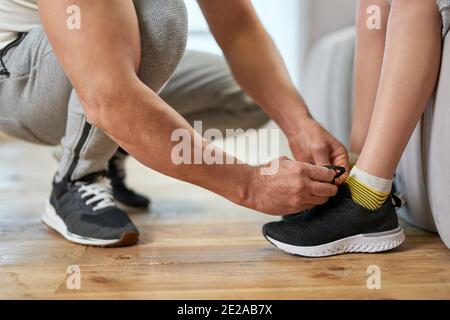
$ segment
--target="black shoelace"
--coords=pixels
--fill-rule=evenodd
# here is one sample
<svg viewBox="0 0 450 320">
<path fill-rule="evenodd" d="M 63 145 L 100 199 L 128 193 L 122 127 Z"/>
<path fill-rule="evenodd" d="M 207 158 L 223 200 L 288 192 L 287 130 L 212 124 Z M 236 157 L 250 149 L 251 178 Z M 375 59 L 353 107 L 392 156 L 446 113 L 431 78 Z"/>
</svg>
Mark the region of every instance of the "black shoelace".
<svg viewBox="0 0 450 320">
<path fill-rule="evenodd" d="M 333 179 L 332 183 L 335 184 L 336 180 L 343 175 L 346 171 L 347 170 L 343 167 L 331 165 L 327 165 L 323 166 L 325 167 L 332 170 L 338 171 L 338 172 Z"/>
</svg>

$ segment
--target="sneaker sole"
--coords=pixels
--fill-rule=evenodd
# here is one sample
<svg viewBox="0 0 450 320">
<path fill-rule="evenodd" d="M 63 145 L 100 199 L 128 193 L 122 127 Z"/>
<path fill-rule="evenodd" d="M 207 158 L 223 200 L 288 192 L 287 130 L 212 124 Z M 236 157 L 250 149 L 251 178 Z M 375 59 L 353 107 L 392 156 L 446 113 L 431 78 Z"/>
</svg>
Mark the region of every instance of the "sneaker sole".
<svg viewBox="0 0 450 320">
<path fill-rule="evenodd" d="M 367 234 L 361 234 L 345 238 L 332 242 L 316 246 L 297 246 L 284 243 L 276 240 L 267 235 L 263 232 L 265 238 L 276 247 L 290 254 L 307 257 L 324 257 L 348 253 L 373 253 L 387 251 L 391 250 L 401 245 L 405 240 L 405 235 L 402 227 L 400 226 L 393 230 L 384 232 Z"/>
<path fill-rule="evenodd" d="M 122 234 L 120 239 L 98 239 L 85 237 L 75 234 L 74 234 L 67 230 L 67 227 L 63 220 L 57 215 L 55 210 L 53 206 L 47 200 L 45 211 L 43 215 L 41 216 L 41 220 L 46 226 L 62 235 L 67 240 L 78 244 L 90 246 L 101 247 L 118 247 L 134 245 L 138 242 L 139 233 L 129 231 Z"/>
</svg>

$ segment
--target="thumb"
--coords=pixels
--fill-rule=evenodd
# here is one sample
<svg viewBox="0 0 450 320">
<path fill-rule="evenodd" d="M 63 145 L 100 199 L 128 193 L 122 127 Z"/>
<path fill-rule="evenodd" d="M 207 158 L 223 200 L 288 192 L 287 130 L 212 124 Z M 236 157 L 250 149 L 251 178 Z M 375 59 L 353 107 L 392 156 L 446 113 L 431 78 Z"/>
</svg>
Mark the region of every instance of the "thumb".
<svg viewBox="0 0 450 320">
<path fill-rule="evenodd" d="M 321 145 L 312 146 L 311 149 L 311 156 L 314 163 L 314 164 L 319 165 L 330 165 L 330 150 L 328 145 L 326 144 L 319 144 Z"/>
</svg>

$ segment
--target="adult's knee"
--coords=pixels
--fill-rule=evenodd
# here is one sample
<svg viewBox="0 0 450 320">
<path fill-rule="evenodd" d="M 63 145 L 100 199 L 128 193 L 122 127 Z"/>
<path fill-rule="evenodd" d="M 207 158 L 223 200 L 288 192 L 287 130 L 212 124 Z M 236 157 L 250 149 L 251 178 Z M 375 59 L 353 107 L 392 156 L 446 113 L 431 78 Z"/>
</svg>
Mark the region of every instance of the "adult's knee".
<svg viewBox="0 0 450 320">
<path fill-rule="evenodd" d="M 141 48 L 142 52 L 139 76 L 143 82 L 157 93 L 169 79 L 172 75 L 180 62 L 184 54 L 187 40 L 188 24 L 187 10 L 183 0 L 134 0 L 134 3 L 138 17 L 140 27 L 141 39 Z"/>
</svg>

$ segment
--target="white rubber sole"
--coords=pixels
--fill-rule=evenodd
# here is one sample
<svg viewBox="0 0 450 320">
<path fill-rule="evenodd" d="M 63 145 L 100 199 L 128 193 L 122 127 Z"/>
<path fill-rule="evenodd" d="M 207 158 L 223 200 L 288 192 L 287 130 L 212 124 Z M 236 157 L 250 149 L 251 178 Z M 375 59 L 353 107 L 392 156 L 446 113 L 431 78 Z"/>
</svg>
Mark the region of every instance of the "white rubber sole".
<svg viewBox="0 0 450 320">
<path fill-rule="evenodd" d="M 122 241 L 122 239 L 110 239 L 106 240 L 89 238 L 74 234 L 68 231 L 66 225 L 62 219 L 57 215 L 55 210 L 53 206 L 47 201 L 46 205 L 45 212 L 41 217 L 41 221 L 50 228 L 54 230 L 60 234 L 66 239 L 72 242 L 79 244 L 93 246 L 112 246 L 116 245 Z"/>
<path fill-rule="evenodd" d="M 269 236 L 265 235 L 266 239 L 278 248 L 290 254 L 308 257 L 324 257 L 347 253 L 373 253 L 387 251 L 391 250 L 401 245 L 405 240 L 405 235 L 401 225 L 399 227 L 391 231 L 368 234 L 361 234 L 349 237 L 325 244 L 317 246 L 309 246 L 307 247 L 290 245 L 273 239 Z"/>
</svg>

